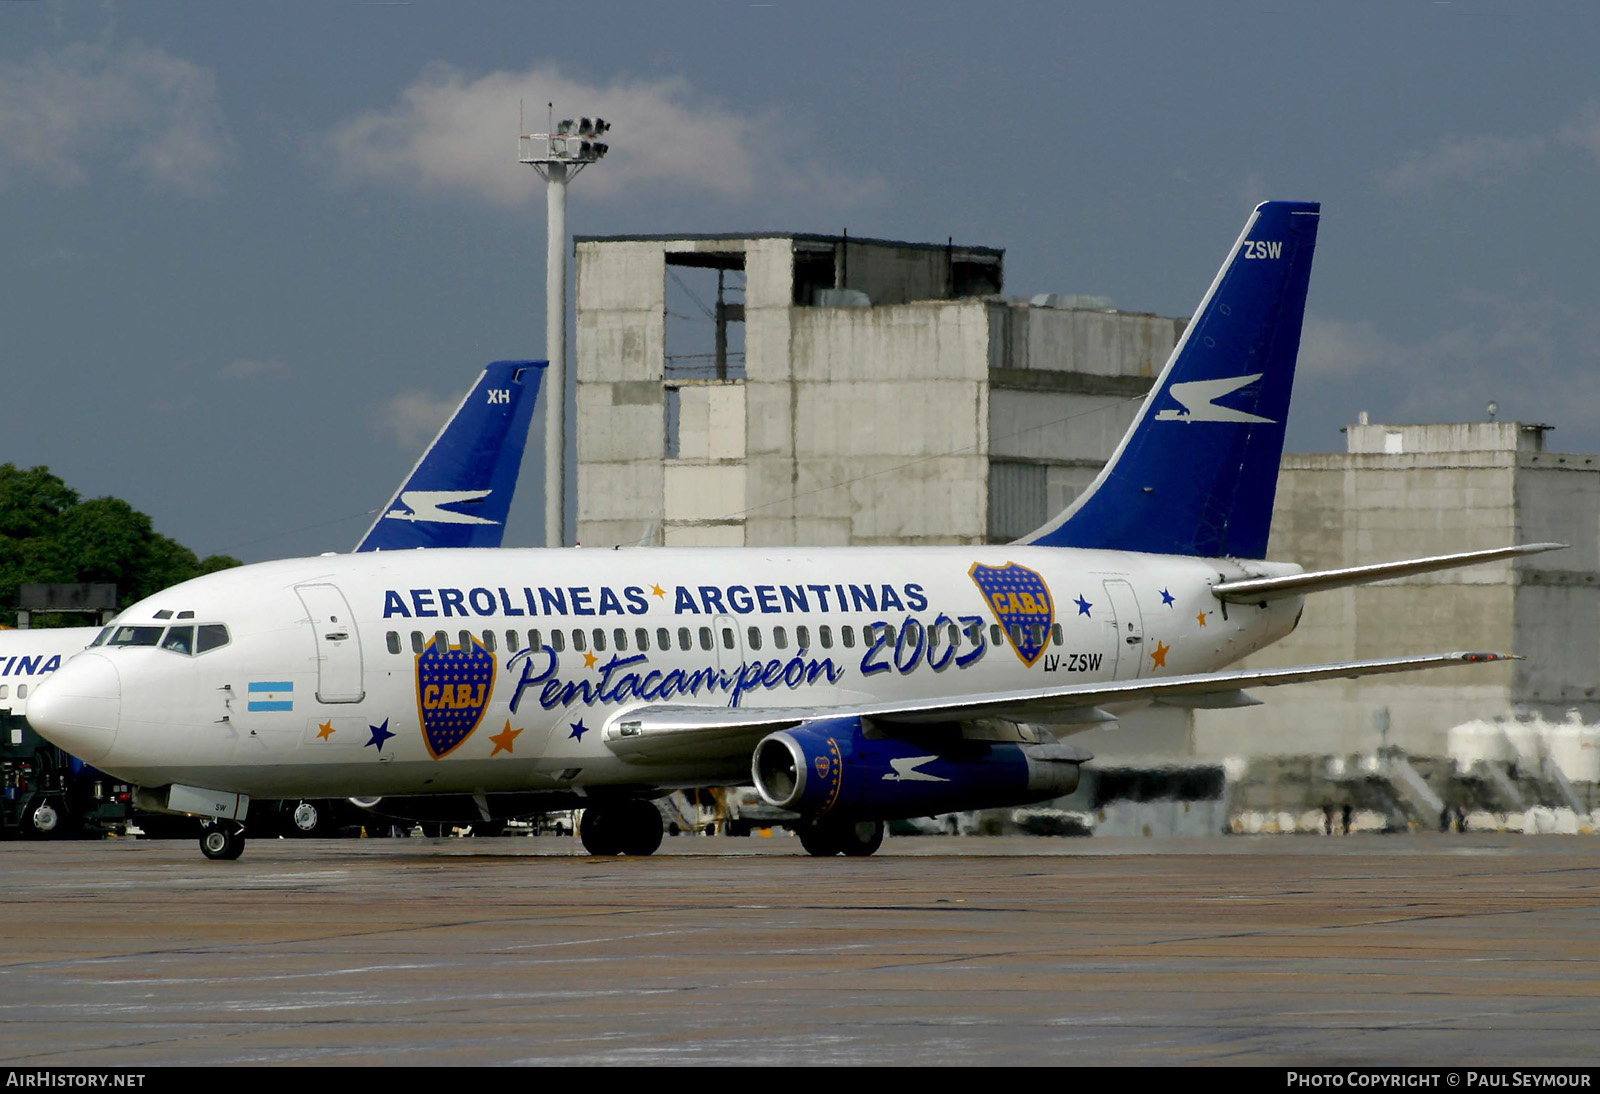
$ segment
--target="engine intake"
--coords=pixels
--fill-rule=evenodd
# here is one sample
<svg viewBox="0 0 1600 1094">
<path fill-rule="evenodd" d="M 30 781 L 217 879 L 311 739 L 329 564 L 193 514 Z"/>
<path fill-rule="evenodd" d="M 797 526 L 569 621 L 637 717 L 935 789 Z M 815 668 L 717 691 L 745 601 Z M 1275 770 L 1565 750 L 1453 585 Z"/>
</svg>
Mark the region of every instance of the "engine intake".
<svg viewBox="0 0 1600 1094">
<path fill-rule="evenodd" d="M 1064 745 L 1034 745 L 953 738 L 936 742 L 870 734 L 859 717 L 820 720 L 769 735 L 757 745 L 751 762 L 754 784 L 766 803 L 810 817 L 831 815 L 888 820 L 952 811 L 1013 806 L 1052 799 L 1072 792 L 1078 785 L 1081 765 L 1090 754 Z"/>
</svg>

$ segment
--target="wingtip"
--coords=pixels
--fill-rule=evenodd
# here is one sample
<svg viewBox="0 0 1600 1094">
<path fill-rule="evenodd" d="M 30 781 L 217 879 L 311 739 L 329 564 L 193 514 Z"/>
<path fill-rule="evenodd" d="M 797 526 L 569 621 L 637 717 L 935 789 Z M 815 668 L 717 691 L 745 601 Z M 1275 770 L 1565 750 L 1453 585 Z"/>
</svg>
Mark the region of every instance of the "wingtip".
<svg viewBox="0 0 1600 1094">
<path fill-rule="evenodd" d="M 1454 656 L 1465 663 L 1485 663 L 1499 661 L 1526 660 L 1525 656 L 1512 653 L 1504 653 L 1489 651 L 1463 651 Z"/>
</svg>

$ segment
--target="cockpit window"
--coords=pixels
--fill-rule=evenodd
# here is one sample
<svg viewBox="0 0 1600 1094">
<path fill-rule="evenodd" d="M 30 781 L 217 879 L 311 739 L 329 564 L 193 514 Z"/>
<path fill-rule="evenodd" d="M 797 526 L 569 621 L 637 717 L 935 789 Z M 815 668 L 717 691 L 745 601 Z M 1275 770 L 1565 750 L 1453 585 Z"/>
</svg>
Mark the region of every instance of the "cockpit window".
<svg viewBox="0 0 1600 1094">
<path fill-rule="evenodd" d="M 107 644 L 113 646 L 154 646 L 158 644 L 164 628 L 157 626 L 118 626 Z"/>
<path fill-rule="evenodd" d="M 198 626 L 198 641 L 194 651 L 199 655 L 228 644 L 230 640 L 228 628 L 224 625 L 216 624 L 207 624 Z"/>
<path fill-rule="evenodd" d="M 191 655 L 194 651 L 194 626 L 175 626 L 168 629 L 160 644 L 162 649 L 184 655 Z"/>
<path fill-rule="evenodd" d="M 107 642 L 116 628 L 112 626 L 108 626 L 101 629 L 97 636 L 90 645 L 95 647 L 103 645 Z"/>
</svg>

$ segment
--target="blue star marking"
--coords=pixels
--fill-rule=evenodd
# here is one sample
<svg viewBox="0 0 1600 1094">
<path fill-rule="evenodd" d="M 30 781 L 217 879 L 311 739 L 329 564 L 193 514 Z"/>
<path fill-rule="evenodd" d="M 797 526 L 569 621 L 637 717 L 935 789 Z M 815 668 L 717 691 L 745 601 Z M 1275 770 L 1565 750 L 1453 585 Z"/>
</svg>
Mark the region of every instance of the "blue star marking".
<svg viewBox="0 0 1600 1094">
<path fill-rule="evenodd" d="M 1165 587 L 1161 592 L 1162 601 L 1165 606 L 1172 607 L 1175 599 Z"/>
<path fill-rule="evenodd" d="M 396 735 L 387 729 L 389 719 L 385 719 L 381 725 L 377 726 L 368 725 L 372 735 L 365 747 L 376 746 L 381 754 L 384 742 Z"/>
<path fill-rule="evenodd" d="M 589 730 L 583 723 L 582 718 L 578 722 L 569 724 L 571 729 L 569 739 L 577 739 L 581 741 L 582 735 Z"/>
<path fill-rule="evenodd" d="M 1092 604 L 1084 599 L 1081 594 L 1075 601 L 1078 608 L 1079 615 L 1092 617 L 1090 611 Z"/>
</svg>

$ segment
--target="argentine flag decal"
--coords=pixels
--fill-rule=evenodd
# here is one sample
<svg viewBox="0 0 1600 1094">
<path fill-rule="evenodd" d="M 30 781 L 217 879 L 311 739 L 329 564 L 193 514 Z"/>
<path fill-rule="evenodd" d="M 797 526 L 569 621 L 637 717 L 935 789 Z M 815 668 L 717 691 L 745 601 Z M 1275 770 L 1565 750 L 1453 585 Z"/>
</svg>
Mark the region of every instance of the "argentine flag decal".
<svg viewBox="0 0 1600 1094">
<path fill-rule="evenodd" d="M 293 710 L 293 696 L 294 684 L 290 682 L 251 682 L 248 686 L 248 701 L 247 710 L 251 712 L 276 712 Z"/>
</svg>

